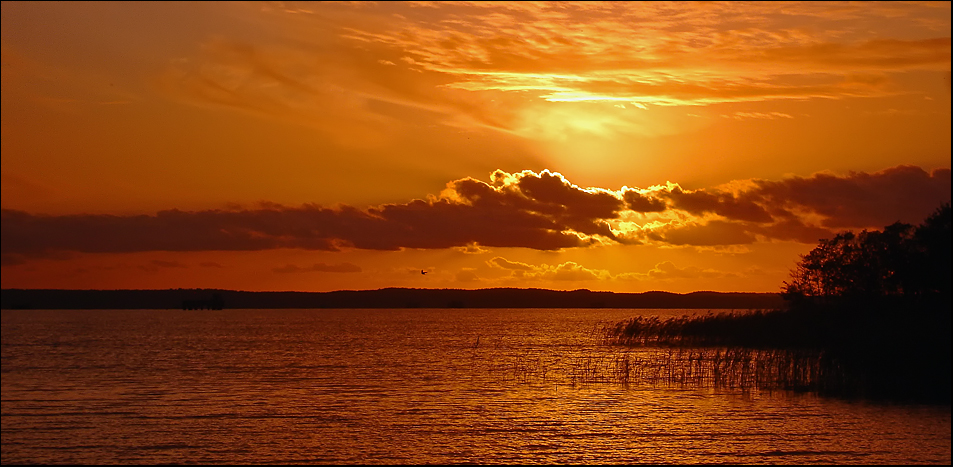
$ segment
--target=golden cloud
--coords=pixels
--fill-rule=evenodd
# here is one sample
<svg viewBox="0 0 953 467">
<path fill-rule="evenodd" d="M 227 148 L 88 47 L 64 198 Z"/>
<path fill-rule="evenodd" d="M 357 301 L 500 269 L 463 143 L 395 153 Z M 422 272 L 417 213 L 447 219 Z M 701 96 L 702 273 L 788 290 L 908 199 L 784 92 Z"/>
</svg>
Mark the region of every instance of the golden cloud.
<svg viewBox="0 0 953 467">
<path fill-rule="evenodd" d="M 769 239 L 812 243 L 840 228 L 878 228 L 895 222 L 918 223 L 942 203 L 950 200 L 951 170 L 938 168 L 929 173 L 919 167 L 900 166 L 873 173 L 853 172 L 843 176 L 825 173 L 779 180 L 751 180 L 726 184 L 730 189 L 685 190 L 671 182 L 646 189 L 624 187 L 618 190 L 578 187 L 557 172 L 494 172 L 488 182 L 467 178 L 451 181 L 439 196 L 363 209 L 345 205 L 333 209 L 314 205 L 290 207 L 267 203 L 256 209 L 194 211 L 166 210 L 153 215 L 40 215 L 5 209 L 0 211 L 3 265 L 21 264 L 27 258 L 51 258 L 71 252 L 100 253 L 151 251 L 245 251 L 284 248 L 334 251 L 346 248 L 377 250 L 458 248 L 466 252 L 484 252 L 486 247 L 512 247 L 548 250 L 643 242 L 688 246 L 742 245 Z M 558 277 L 602 274 L 566 264 L 548 272 Z M 504 269 L 531 271 L 532 267 L 495 258 L 490 263 Z M 339 266 L 315 265 L 309 269 L 342 272 Z"/>
</svg>

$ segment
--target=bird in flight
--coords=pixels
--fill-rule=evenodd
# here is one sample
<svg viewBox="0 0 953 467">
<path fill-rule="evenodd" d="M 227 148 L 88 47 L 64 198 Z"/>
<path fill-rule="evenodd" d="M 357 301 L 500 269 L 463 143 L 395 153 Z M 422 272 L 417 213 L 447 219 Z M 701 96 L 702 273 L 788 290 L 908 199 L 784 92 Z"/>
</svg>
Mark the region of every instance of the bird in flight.
<svg viewBox="0 0 953 467">
<path fill-rule="evenodd" d="M 428 273 L 428 271 L 422 270 L 421 269 L 421 274 L 424 275 Z"/>
</svg>

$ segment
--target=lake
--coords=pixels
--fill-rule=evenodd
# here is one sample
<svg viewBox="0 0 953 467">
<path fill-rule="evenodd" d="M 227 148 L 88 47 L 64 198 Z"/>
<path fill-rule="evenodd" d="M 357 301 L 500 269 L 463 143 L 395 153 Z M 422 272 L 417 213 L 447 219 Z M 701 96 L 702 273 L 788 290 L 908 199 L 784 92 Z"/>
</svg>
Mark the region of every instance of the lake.
<svg viewBox="0 0 953 467">
<path fill-rule="evenodd" d="M 951 464 L 951 407 L 850 401 L 794 392 L 652 385 L 580 377 L 585 365 L 646 351 L 602 345 L 602 327 L 636 316 L 680 316 L 709 310 L 527 309 L 285 309 L 199 311 L 161 310 L 2 310 L 2 463 L 89 464 L 199 463 L 204 464 L 460 464 L 535 464 L 732 463 L 759 464 Z"/>
</svg>

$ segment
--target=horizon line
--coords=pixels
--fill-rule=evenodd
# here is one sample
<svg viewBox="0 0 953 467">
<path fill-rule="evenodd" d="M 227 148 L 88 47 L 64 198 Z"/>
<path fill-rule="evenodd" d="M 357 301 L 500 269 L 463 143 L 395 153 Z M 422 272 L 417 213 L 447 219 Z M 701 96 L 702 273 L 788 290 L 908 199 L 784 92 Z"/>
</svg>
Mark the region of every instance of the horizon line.
<svg viewBox="0 0 953 467">
<path fill-rule="evenodd" d="M 152 289 L 140 288 L 106 289 L 41 288 L 30 288 L 10 287 L 8 288 L 0 288 L 0 291 L 22 290 L 27 291 L 175 291 L 179 290 L 192 291 L 216 291 L 254 293 L 311 293 L 315 294 L 345 292 L 369 292 L 389 290 L 445 291 L 473 291 L 506 290 L 543 291 L 558 292 L 581 292 L 619 294 L 631 294 L 664 293 L 679 295 L 685 295 L 699 293 L 739 294 L 780 294 L 780 292 L 724 291 L 704 290 L 698 290 L 690 292 L 674 292 L 662 290 L 652 290 L 640 292 L 625 292 L 594 290 L 582 288 L 569 290 L 531 287 L 492 287 L 475 289 L 457 288 L 429 288 L 407 287 L 385 287 L 374 289 L 341 289 L 329 291 L 272 290 L 246 290 L 202 287 L 190 288 L 170 288 Z"/>
</svg>

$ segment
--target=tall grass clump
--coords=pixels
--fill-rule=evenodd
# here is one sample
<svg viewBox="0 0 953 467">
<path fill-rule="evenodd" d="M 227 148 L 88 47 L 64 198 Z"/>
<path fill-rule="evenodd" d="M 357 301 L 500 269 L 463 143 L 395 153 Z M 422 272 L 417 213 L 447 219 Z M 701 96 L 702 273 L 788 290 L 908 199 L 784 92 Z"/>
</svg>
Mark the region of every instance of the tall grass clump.
<svg viewBox="0 0 953 467">
<path fill-rule="evenodd" d="M 661 320 L 655 317 L 635 317 L 604 328 L 605 344 L 656 350 L 655 357 L 634 361 L 635 371 L 646 382 L 671 384 L 684 382 L 695 386 L 748 387 L 815 391 L 821 394 L 950 403 L 950 314 L 929 305 L 888 300 L 863 304 L 840 302 L 793 306 L 787 309 L 721 313 Z"/>
</svg>

